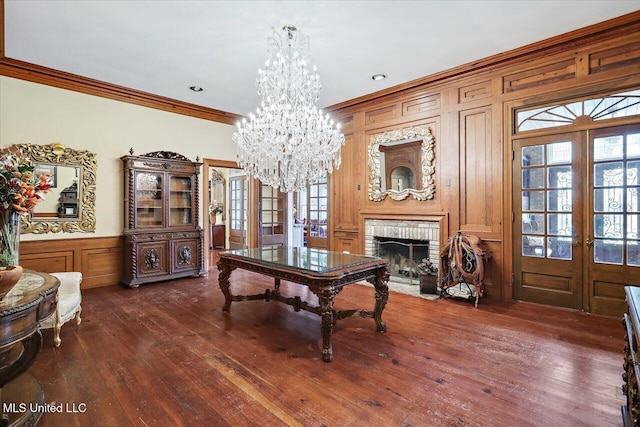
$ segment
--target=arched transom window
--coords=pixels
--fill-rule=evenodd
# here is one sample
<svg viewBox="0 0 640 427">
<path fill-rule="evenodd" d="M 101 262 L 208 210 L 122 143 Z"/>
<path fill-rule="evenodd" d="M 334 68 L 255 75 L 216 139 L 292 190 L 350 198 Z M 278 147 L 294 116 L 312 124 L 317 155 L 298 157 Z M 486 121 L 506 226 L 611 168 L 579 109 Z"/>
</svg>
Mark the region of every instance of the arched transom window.
<svg viewBox="0 0 640 427">
<path fill-rule="evenodd" d="M 600 120 L 640 115 L 640 90 L 633 91 L 602 97 L 582 100 L 560 105 L 546 106 L 548 107 L 526 110 L 519 110 L 516 114 L 516 131 L 520 132 L 576 124 L 586 123 Z"/>
</svg>

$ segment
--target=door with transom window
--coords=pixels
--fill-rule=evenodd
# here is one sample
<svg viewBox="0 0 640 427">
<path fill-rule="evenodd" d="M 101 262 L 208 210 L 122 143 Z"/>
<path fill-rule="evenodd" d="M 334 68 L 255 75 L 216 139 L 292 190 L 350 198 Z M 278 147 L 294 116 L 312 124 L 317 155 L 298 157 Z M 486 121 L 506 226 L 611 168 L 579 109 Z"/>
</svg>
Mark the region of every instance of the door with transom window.
<svg viewBox="0 0 640 427">
<path fill-rule="evenodd" d="M 596 313 L 619 315 L 624 311 L 624 285 L 640 285 L 640 239 L 638 233 L 640 218 L 638 199 L 640 160 L 640 125 L 628 125 L 529 138 L 522 138 L 513 140 L 514 260 L 514 298 L 534 302 L 586 310 Z"/>
</svg>

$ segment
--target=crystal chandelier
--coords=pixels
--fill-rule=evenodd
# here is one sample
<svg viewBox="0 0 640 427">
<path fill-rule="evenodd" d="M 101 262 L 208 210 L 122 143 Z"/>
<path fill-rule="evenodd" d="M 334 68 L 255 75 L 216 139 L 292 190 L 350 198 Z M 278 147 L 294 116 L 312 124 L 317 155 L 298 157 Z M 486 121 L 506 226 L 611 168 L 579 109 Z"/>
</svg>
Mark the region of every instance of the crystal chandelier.
<svg viewBox="0 0 640 427">
<path fill-rule="evenodd" d="M 257 91 L 262 99 L 261 107 L 240 122 L 232 138 L 238 145 L 238 163 L 248 173 L 266 184 L 285 192 L 300 191 L 341 166 L 340 149 L 345 140 L 338 124 L 315 106 L 322 86 L 315 66 L 309 70 L 309 40 L 293 26 L 284 26 L 282 32 L 275 31 L 268 41 L 269 46 L 265 69 L 259 69 L 256 81 Z"/>
</svg>

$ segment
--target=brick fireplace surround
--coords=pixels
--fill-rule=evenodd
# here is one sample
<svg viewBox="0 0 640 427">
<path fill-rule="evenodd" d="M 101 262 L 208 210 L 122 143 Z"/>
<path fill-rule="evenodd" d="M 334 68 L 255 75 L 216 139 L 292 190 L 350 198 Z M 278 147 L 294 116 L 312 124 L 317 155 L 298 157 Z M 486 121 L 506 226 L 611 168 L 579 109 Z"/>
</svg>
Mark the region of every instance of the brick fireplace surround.
<svg viewBox="0 0 640 427">
<path fill-rule="evenodd" d="M 371 219 L 365 219 L 365 255 L 370 256 L 374 256 L 375 252 L 375 237 L 383 237 L 429 241 L 429 258 L 434 265 L 439 265 L 440 235 L 440 221 L 434 220 L 425 221 L 421 220 Z"/>
<path fill-rule="evenodd" d="M 429 241 L 429 258 L 433 264 L 440 270 L 439 262 L 440 238 L 442 234 L 446 234 L 448 225 L 446 216 L 436 216 L 428 218 L 418 219 L 376 218 L 365 218 L 364 222 L 365 236 L 365 255 L 374 256 L 376 250 L 375 243 L 375 238 L 380 237 Z M 394 276 L 392 275 L 389 282 L 389 290 L 429 299 L 435 299 L 436 295 L 421 294 L 419 284 L 409 285 L 394 281 Z"/>
</svg>

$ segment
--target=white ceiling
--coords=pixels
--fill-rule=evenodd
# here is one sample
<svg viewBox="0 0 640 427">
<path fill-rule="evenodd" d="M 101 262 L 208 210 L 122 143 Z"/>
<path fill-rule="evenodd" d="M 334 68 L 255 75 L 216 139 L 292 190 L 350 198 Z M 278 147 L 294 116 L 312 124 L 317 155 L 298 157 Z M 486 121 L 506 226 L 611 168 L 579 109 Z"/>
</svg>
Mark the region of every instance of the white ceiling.
<svg viewBox="0 0 640 427">
<path fill-rule="evenodd" d="M 310 37 L 312 64 L 317 65 L 324 88 L 318 105 L 324 107 L 348 100 L 638 10 L 640 4 L 637 0 L 439 1 L 297 1 L 83 0 L 5 0 L 5 50 L 8 57 L 150 93 L 245 116 L 260 104 L 255 88 L 255 78 L 266 57 L 267 39 L 272 30 L 290 24 Z M 372 81 L 371 75 L 384 72 L 388 77 L 382 81 Z M 204 87 L 204 92 L 196 93 L 188 89 L 193 85 Z"/>
</svg>

